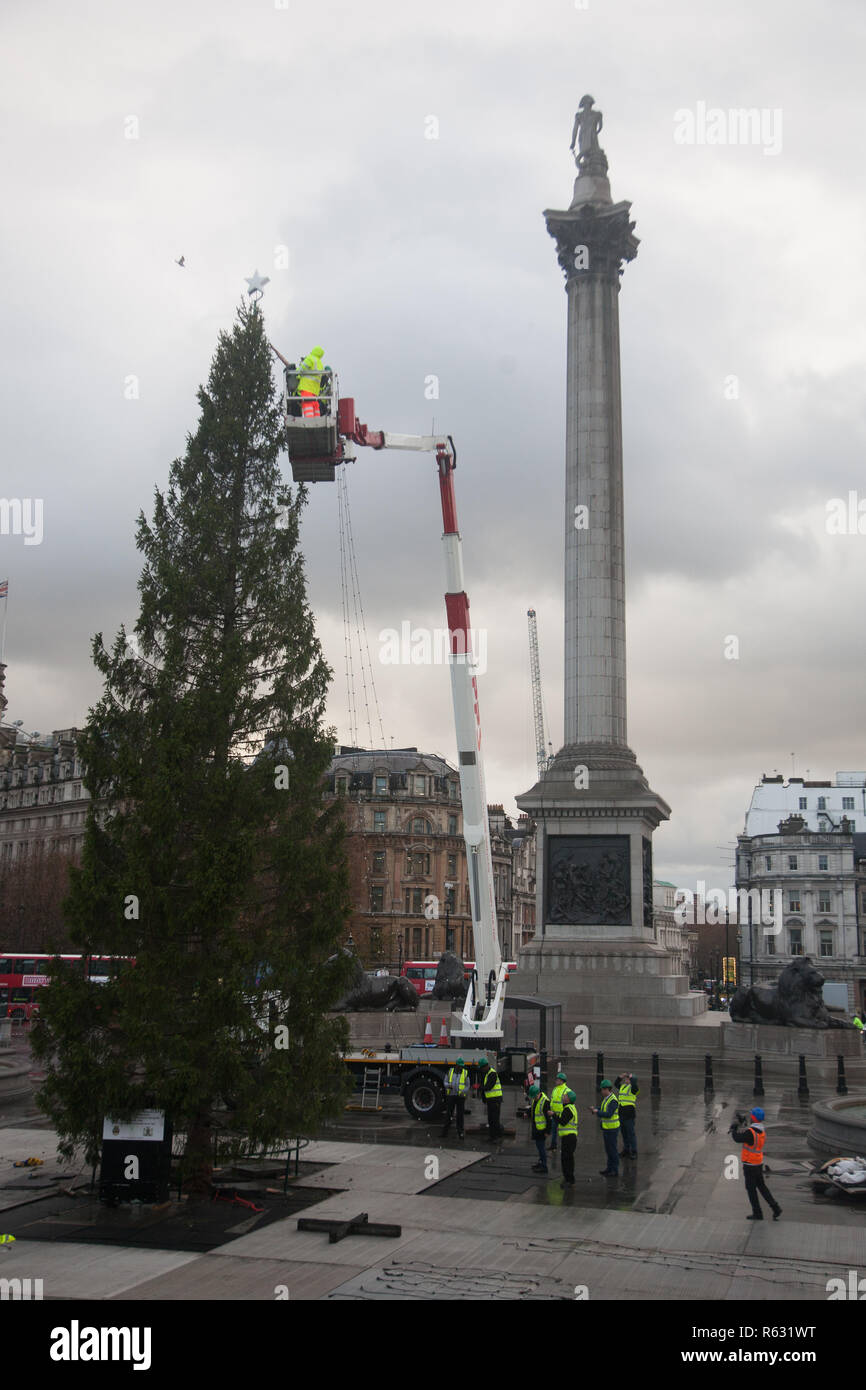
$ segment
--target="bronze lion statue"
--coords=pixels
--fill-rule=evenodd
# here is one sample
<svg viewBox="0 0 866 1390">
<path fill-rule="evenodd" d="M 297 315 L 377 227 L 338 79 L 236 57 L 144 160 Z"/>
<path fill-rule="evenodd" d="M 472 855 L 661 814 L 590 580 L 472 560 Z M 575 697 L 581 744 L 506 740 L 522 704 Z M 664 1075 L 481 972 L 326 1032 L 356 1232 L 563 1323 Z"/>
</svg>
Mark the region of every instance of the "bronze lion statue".
<svg viewBox="0 0 866 1390">
<path fill-rule="evenodd" d="M 824 977 L 807 956 L 795 959 L 782 970 L 775 985 L 739 986 L 730 1002 L 730 1016 L 733 1021 L 815 1029 L 836 1028 L 853 1028 L 854 1024 L 832 1016 L 823 1002 L 822 990 Z"/>
</svg>

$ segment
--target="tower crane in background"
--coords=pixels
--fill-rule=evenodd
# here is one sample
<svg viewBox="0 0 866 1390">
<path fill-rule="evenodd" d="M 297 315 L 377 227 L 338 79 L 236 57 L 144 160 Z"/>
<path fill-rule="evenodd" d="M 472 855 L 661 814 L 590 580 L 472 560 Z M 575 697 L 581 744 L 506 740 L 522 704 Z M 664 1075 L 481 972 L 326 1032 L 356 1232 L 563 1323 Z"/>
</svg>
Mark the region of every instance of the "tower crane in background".
<svg viewBox="0 0 866 1390">
<path fill-rule="evenodd" d="M 553 760 L 553 754 L 545 735 L 537 629 L 536 614 L 534 608 L 527 611 L 529 635 L 530 665 L 533 702 L 535 740 L 538 777 L 542 778 Z"/>
</svg>

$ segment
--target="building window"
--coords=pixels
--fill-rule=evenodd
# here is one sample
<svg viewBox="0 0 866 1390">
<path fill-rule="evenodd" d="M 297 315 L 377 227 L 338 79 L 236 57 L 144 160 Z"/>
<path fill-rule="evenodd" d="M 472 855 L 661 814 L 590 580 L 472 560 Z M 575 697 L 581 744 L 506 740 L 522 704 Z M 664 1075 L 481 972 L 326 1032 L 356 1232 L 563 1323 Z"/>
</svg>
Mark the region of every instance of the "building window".
<svg viewBox="0 0 866 1390">
<path fill-rule="evenodd" d="M 796 855 L 788 855 L 788 867 L 789 871 L 796 871 L 798 867 L 798 859 Z"/>
<path fill-rule="evenodd" d="M 772 856 L 768 855 L 765 858 L 765 868 L 767 872 L 771 871 L 772 867 Z"/>
<path fill-rule="evenodd" d="M 842 810 L 853 810 L 855 806 L 855 799 L 851 796 L 843 796 L 842 801 Z"/>
<path fill-rule="evenodd" d="M 377 796 L 382 795 L 386 795 L 388 791 L 388 779 L 387 775 L 377 775 L 375 778 L 375 792 Z"/>
<path fill-rule="evenodd" d="M 831 930 L 821 930 L 819 936 L 819 951 L 821 957 L 830 957 L 834 954 L 833 949 L 833 934 Z"/>
<path fill-rule="evenodd" d="M 378 913 L 384 910 L 384 886 L 371 886 L 371 912 Z"/>
<path fill-rule="evenodd" d="M 788 910 L 791 912 L 801 912 L 799 893 L 793 894 L 789 894 L 789 899 Z"/>
<path fill-rule="evenodd" d="M 448 854 L 447 859 L 447 874 L 449 879 L 457 877 L 457 858 L 456 854 Z"/>
<path fill-rule="evenodd" d="M 384 874 L 386 870 L 386 860 L 385 851 L 378 851 L 373 854 L 372 872 L 377 875 Z"/>
<path fill-rule="evenodd" d="M 421 959 L 422 941 L 422 930 L 420 927 L 412 928 L 413 944 L 413 952 L 416 959 Z"/>
<path fill-rule="evenodd" d="M 412 833 L 419 835 L 430 834 L 430 826 L 429 822 L 423 819 L 414 819 L 412 823 Z"/>
<path fill-rule="evenodd" d="M 807 810 L 807 797 L 799 797 L 799 810 Z"/>
<path fill-rule="evenodd" d="M 377 927 L 371 927 L 370 934 L 370 941 L 371 953 L 375 958 L 379 958 L 383 955 L 382 942 L 382 935 L 381 928 Z"/>
<path fill-rule="evenodd" d="M 448 820 L 448 835 L 455 835 L 458 833 L 457 824 L 458 824 L 456 815 L 449 815 Z"/>
<path fill-rule="evenodd" d="M 828 856 L 825 854 L 819 854 L 818 859 L 818 867 L 819 871 L 828 871 Z"/>
<path fill-rule="evenodd" d="M 832 911 L 831 900 L 831 895 L 829 891 L 819 891 L 818 896 L 818 905 L 817 910 L 821 913 L 829 913 Z"/>
<path fill-rule="evenodd" d="M 411 876 L 419 876 L 424 875 L 429 876 L 430 870 L 430 854 L 422 851 L 411 851 L 407 853 L 407 874 Z"/>
<path fill-rule="evenodd" d="M 456 911 L 456 891 L 453 885 L 445 890 L 445 896 L 446 906 L 450 913 Z"/>
<path fill-rule="evenodd" d="M 405 892 L 405 909 L 407 913 L 418 915 L 422 913 L 423 909 L 422 901 L 423 893 L 423 889 L 407 889 Z"/>
<path fill-rule="evenodd" d="M 826 810 L 826 797 L 820 796 L 817 800 L 817 808 L 820 812 Z"/>
<path fill-rule="evenodd" d="M 789 954 L 792 956 L 801 956 L 803 953 L 802 938 L 802 928 L 792 928 L 789 929 Z"/>
<path fill-rule="evenodd" d="M 386 812 L 382 811 L 375 811 L 373 817 L 373 825 L 374 831 L 385 831 L 386 827 Z"/>
<path fill-rule="evenodd" d="M 766 953 L 771 956 L 776 955 L 776 937 L 772 934 L 768 934 L 765 939 L 766 941 Z"/>
<path fill-rule="evenodd" d="M 421 796 L 426 795 L 426 778 L 423 776 L 415 776 L 414 782 L 415 784 L 415 794 Z"/>
<path fill-rule="evenodd" d="M 345 796 L 348 792 L 348 781 L 347 777 L 340 777 L 336 779 L 336 791 L 338 796 Z"/>
</svg>

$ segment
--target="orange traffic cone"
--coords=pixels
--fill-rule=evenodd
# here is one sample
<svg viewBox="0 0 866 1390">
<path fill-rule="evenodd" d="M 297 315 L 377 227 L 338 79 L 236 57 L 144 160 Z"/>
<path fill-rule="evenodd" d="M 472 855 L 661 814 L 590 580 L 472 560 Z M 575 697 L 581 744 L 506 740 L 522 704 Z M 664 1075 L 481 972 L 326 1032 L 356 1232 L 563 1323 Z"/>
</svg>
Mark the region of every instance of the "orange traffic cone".
<svg viewBox="0 0 866 1390">
<path fill-rule="evenodd" d="M 427 1017 L 423 1043 L 426 1046 L 433 1046 L 433 1042 L 431 1016 L 429 1014 Z"/>
<path fill-rule="evenodd" d="M 438 1046 L 441 1047 L 449 1047 L 449 1042 L 448 1031 L 444 1015 L 441 1022 L 440 1036 Z"/>
</svg>

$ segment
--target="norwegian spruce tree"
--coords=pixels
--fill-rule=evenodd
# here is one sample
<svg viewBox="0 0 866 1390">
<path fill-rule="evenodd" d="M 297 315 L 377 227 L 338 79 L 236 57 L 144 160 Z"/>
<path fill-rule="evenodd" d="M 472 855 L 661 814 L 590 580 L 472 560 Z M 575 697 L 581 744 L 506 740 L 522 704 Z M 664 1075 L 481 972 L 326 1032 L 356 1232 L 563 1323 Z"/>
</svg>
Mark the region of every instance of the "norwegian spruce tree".
<svg viewBox="0 0 866 1390">
<path fill-rule="evenodd" d="M 206 387 L 199 390 L 200 420 L 182 459 L 173 462 L 167 492 L 156 492 L 153 519 L 138 518 L 137 544 L 144 557 L 134 641 L 122 628 L 110 650 L 96 636 L 92 656 L 104 679 L 104 694 L 91 713 L 79 748 L 92 801 L 80 869 L 74 870 L 67 910 L 77 950 L 134 959 L 101 987 L 67 971 L 49 988 L 33 1047 L 47 1067 L 39 1103 L 56 1124 L 66 1154 L 82 1143 L 91 1158 L 99 1149 L 103 1117 L 128 1118 L 141 1108 L 161 1108 L 187 1137 L 184 1166 L 188 1192 L 207 1190 L 215 1129 L 229 1128 L 262 1145 L 311 1131 L 342 1103 L 347 1082 L 339 1060 L 346 1025 L 325 1015 L 345 984 L 347 961 L 339 947 L 349 909 L 343 824 L 337 804 L 322 805 L 323 778 L 334 745 L 322 721 L 331 672 L 321 653 L 307 596 L 298 529 L 306 490 L 283 485 L 278 462 L 281 421 L 262 316 L 256 305 L 241 307 L 231 333 L 221 333 Z"/>
</svg>

